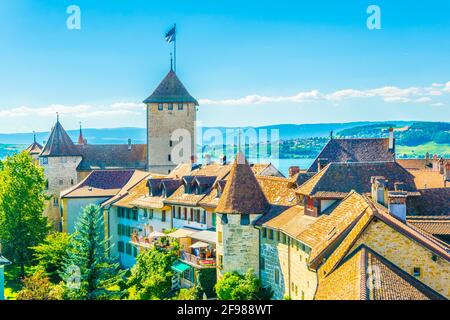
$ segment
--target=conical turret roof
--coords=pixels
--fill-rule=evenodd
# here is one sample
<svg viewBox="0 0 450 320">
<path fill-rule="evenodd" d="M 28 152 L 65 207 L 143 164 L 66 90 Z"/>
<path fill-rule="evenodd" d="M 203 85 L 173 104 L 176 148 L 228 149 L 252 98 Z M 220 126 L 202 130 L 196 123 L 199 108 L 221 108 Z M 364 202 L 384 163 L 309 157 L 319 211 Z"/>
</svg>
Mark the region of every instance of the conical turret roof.
<svg viewBox="0 0 450 320">
<path fill-rule="evenodd" d="M 268 207 L 268 202 L 250 166 L 241 151 L 239 152 L 233 164 L 223 192 L 221 196 L 215 211 L 218 213 L 229 214 L 263 214 Z"/>
<path fill-rule="evenodd" d="M 31 155 L 36 155 L 41 153 L 43 147 L 38 142 L 37 144 L 36 138 L 36 134 L 34 134 L 34 139 L 33 143 L 26 148 L 25 151 L 26 152 Z"/>
<path fill-rule="evenodd" d="M 191 96 L 177 76 L 173 70 L 170 70 L 169 72 L 154 91 L 147 99 L 142 102 L 147 103 L 193 103 L 198 106 L 197 100 Z"/>
<path fill-rule="evenodd" d="M 40 156 L 45 157 L 70 156 L 80 155 L 75 146 L 73 142 L 58 120 L 52 129 L 51 133 L 47 142 L 45 146 L 40 155 Z"/>
</svg>

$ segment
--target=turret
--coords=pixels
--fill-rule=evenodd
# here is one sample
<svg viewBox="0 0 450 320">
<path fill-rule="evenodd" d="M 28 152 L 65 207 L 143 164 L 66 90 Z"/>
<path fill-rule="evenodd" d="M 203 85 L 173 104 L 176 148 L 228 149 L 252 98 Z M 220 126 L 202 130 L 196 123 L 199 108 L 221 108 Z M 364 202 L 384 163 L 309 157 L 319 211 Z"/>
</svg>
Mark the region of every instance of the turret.
<svg viewBox="0 0 450 320">
<path fill-rule="evenodd" d="M 198 104 L 197 100 L 191 96 L 179 79 L 172 68 L 151 95 L 143 101 L 147 107 L 147 169 L 152 172 L 167 174 L 180 163 L 188 163 L 195 159 L 196 149 L 196 136 L 195 132 L 196 112 Z"/>
<path fill-rule="evenodd" d="M 259 230 L 254 227 L 255 221 L 261 217 L 266 211 L 268 207 L 268 203 L 254 174 L 241 151 L 239 151 L 234 162 L 216 209 L 217 219 L 217 233 L 218 277 L 221 277 L 225 272 L 236 271 L 240 273 L 245 273 L 250 267 L 254 271 L 256 275 L 259 275 Z"/>
</svg>

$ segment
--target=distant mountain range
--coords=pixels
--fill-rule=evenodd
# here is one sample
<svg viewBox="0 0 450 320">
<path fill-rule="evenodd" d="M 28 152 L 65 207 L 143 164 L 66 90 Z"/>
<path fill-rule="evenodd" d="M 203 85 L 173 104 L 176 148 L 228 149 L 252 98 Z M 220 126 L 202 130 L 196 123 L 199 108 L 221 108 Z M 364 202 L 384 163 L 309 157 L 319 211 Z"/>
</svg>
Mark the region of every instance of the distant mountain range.
<svg viewBox="0 0 450 320">
<path fill-rule="evenodd" d="M 338 123 L 310 124 L 284 124 L 256 127 L 241 127 L 242 131 L 250 128 L 259 129 L 268 129 L 266 130 L 278 129 L 280 139 L 285 140 L 301 138 L 324 137 L 329 136 L 331 131 L 335 133 L 343 130 L 370 125 L 388 123 L 399 127 L 411 125 L 412 121 L 392 121 L 388 122 L 360 122 Z M 139 144 L 146 143 L 146 128 L 124 127 L 120 128 L 100 129 L 91 129 L 89 128 L 83 129 L 83 134 L 90 144 L 125 144 L 130 137 L 133 143 Z M 33 140 L 33 133 L 27 133 L 0 134 L 0 144 L 30 144 Z M 49 137 L 49 132 L 40 132 L 36 133 L 37 141 L 42 144 Z M 203 127 L 203 131 L 210 129 L 217 129 L 224 133 L 228 129 L 233 129 L 237 130 L 240 127 Z M 67 130 L 69 136 L 75 141 L 77 141 L 79 130 Z"/>
</svg>

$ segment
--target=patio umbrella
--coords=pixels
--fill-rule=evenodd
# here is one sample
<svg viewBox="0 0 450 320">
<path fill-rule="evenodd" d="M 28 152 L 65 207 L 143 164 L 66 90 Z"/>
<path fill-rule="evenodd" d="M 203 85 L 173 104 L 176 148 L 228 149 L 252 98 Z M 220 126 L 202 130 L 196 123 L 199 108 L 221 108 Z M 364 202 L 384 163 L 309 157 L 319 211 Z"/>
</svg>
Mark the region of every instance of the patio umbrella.
<svg viewBox="0 0 450 320">
<path fill-rule="evenodd" d="M 155 231 L 151 233 L 147 236 L 150 238 L 156 238 L 163 237 L 167 237 L 167 235 L 161 232 Z"/>
<path fill-rule="evenodd" d="M 209 244 L 201 241 L 199 241 L 195 243 L 190 246 L 190 248 L 196 249 L 199 248 L 204 248 L 209 246 Z"/>
</svg>

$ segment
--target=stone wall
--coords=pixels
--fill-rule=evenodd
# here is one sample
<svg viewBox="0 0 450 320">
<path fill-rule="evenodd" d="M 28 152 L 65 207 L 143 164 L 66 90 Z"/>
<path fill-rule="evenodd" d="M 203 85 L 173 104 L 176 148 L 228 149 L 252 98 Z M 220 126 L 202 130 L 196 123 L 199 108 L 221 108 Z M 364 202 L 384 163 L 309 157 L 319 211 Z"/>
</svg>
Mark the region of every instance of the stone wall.
<svg viewBox="0 0 450 320">
<path fill-rule="evenodd" d="M 315 271 L 309 269 L 307 264 L 308 262 L 309 254 L 301 249 L 299 243 L 294 239 L 287 236 L 285 242 L 278 239 L 284 239 L 282 235 L 278 238 L 276 232 L 274 232 L 274 239 L 265 238 L 261 238 L 261 257 L 264 258 L 264 270 L 261 266 L 261 279 L 264 287 L 270 286 L 274 292 L 273 299 L 283 299 L 286 295 L 295 300 L 309 300 L 313 299 L 317 285 L 317 276 Z M 279 280 L 276 284 L 275 277 L 275 270 L 279 271 Z"/>
<path fill-rule="evenodd" d="M 423 246 L 414 240 L 400 233 L 381 221 L 372 221 L 363 233 L 354 244 L 349 254 L 361 244 L 365 244 L 409 274 L 413 275 L 413 268 L 420 267 L 420 276 L 416 278 L 447 298 L 450 298 L 450 262 L 438 256 L 434 256 L 435 262 L 433 259 L 433 253 L 427 248 Z"/>
<path fill-rule="evenodd" d="M 221 255 L 223 258 L 223 268 L 218 267 L 217 270 L 219 279 L 226 272 L 236 271 L 242 274 L 246 272 L 249 268 L 253 269 L 256 276 L 259 276 L 259 230 L 252 225 L 260 216 L 255 214 L 250 215 L 250 225 L 241 225 L 240 222 L 241 215 L 237 214 L 227 214 L 228 223 L 224 224 L 222 221 L 222 214 L 217 214 L 217 222 L 216 226 L 217 232 L 222 232 L 222 242 L 217 241 L 217 256 Z"/>
<path fill-rule="evenodd" d="M 44 175 L 48 182 L 48 186 L 47 193 L 52 197 L 47 204 L 44 212 L 53 224 L 56 230 L 60 230 L 60 206 L 59 199 L 61 191 L 65 190 L 72 187 L 78 183 L 78 177 L 76 169 L 82 159 L 80 156 L 71 156 L 69 157 L 54 157 L 40 158 L 40 163 L 44 170 Z M 43 163 L 45 158 L 48 163 Z"/>
<path fill-rule="evenodd" d="M 173 141 L 171 147 L 170 140 L 175 130 L 180 129 L 186 129 L 190 136 L 190 142 L 186 141 L 188 148 L 188 154 L 184 154 L 184 163 L 191 161 L 190 155 L 196 155 L 196 132 L 195 128 L 196 114 L 196 106 L 192 103 L 183 103 L 183 110 L 178 110 L 178 103 L 173 103 L 173 110 L 168 110 L 168 103 L 163 103 L 163 110 L 158 110 L 158 103 L 151 103 L 147 105 L 147 125 L 148 135 L 147 139 L 148 153 L 148 170 L 151 172 L 166 174 L 177 165 L 172 150 L 179 148 L 178 144 L 184 142 Z M 171 160 L 169 161 L 169 155 L 171 155 Z"/>
</svg>

